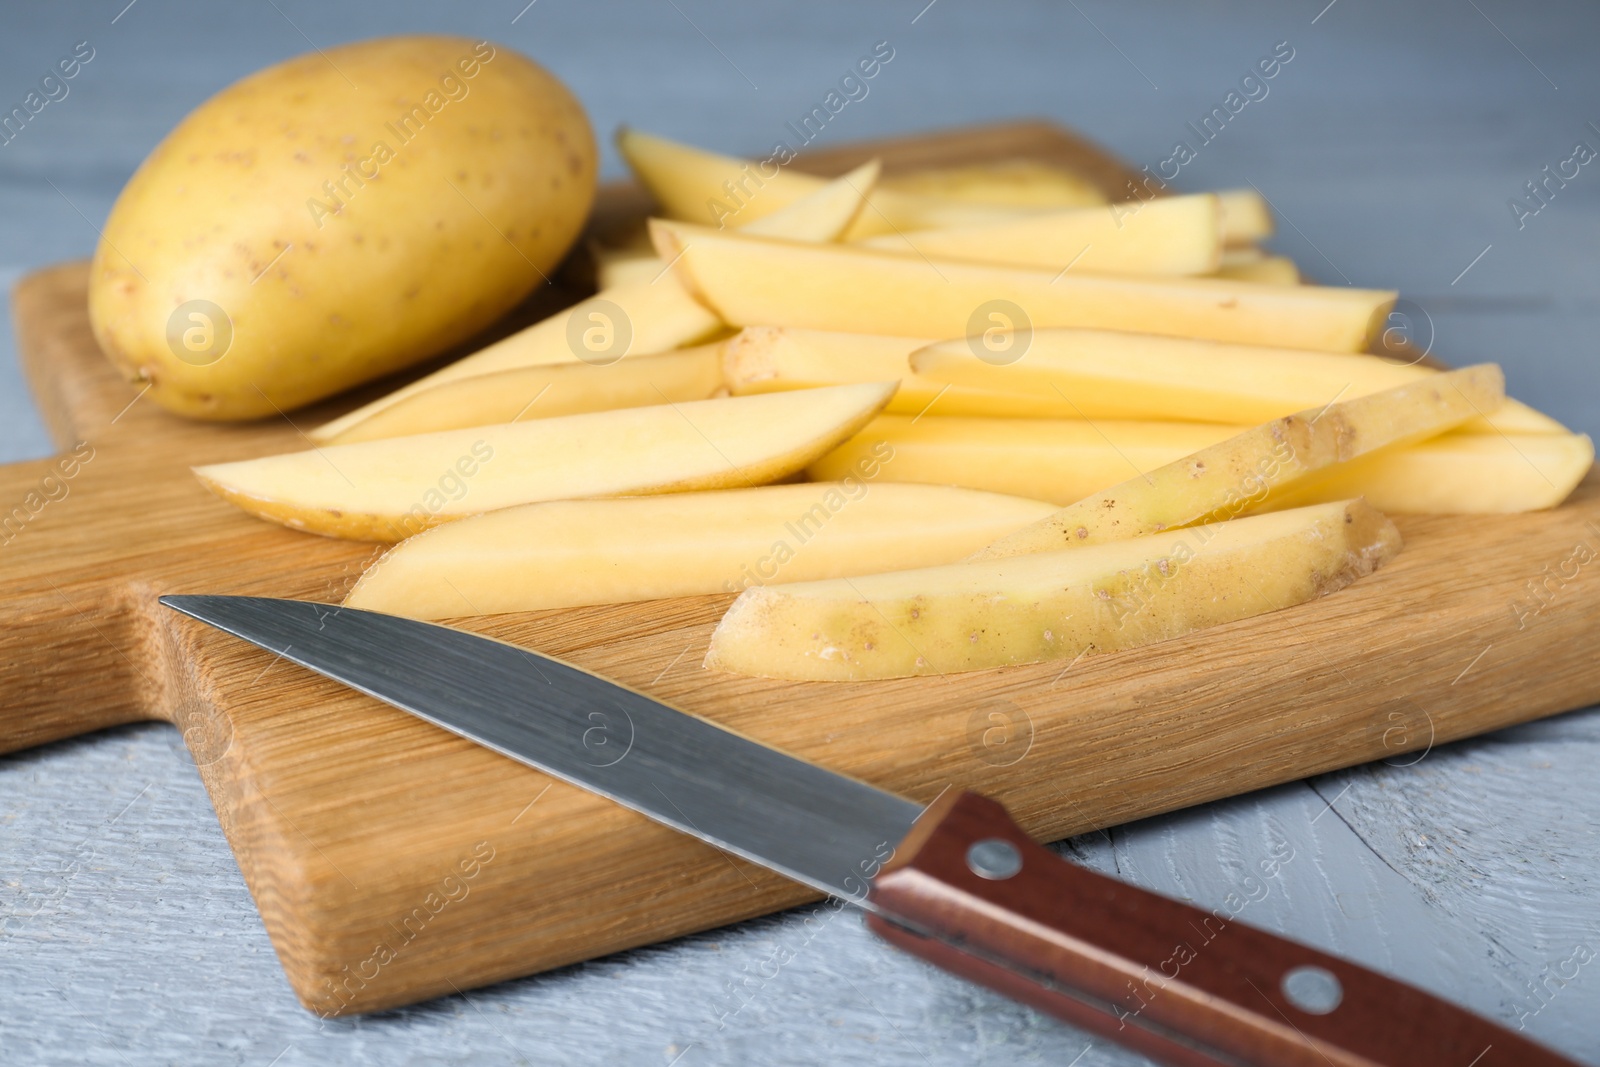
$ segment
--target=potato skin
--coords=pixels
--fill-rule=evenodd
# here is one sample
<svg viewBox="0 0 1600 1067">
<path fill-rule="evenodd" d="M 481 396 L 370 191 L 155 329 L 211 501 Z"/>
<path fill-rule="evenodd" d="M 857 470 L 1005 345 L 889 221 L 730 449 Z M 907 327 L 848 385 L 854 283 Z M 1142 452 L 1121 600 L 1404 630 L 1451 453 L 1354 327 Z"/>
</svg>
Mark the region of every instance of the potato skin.
<svg viewBox="0 0 1600 1067">
<path fill-rule="evenodd" d="M 484 328 L 545 280 L 580 232 L 592 203 L 598 166 L 594 137 L 579 102 L 553 76 L 511 48 L 457 37 L 414 36 L 372 40 L 298 57 L 251 75 L 217 94 L 183 120 L 140 166 L 113 207 L 93 262 L 89 308 L 96 338 L 110 359 L 163 406 L 182 415 L 211 420 L 249 419 L 289 410 L 437 354 Z"/>
</svg>

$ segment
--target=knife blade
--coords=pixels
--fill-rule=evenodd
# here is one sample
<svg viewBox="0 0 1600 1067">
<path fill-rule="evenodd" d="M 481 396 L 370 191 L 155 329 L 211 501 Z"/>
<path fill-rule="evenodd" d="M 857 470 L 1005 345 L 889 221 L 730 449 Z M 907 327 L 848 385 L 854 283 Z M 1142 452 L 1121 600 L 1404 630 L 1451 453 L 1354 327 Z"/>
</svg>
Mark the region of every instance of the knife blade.
<svg viewBox="0 0 1600 1067">
<path fill-rule="evenodd" d="M 563 661 L 512 644 L 432 623 L 302 601 L 226 596 L 163 596 L 161 603 L 486 747 L 865 910 L 869 927 L 886 940 L 935 964 L 1156 1058 L 1183 1067 L 1318 1065 L 1341 1067 L 1556 1067 L 1573 1062 L 1445 1001 L 1350 962 L 1068 863 L 1032 841 L 998 803 L 973 793 L 949 790 L 927 807 L 792 756 Z"/>
</svg>

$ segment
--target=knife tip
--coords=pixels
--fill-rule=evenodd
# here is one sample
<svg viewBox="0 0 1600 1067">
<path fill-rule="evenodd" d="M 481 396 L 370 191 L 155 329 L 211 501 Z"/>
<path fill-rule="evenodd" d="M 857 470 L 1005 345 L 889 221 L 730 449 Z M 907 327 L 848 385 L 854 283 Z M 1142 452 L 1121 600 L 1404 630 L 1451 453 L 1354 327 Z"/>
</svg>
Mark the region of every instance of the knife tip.
<svg viewBox="0 0 1600 1067">
<path fill-rule="evenodd" d="M 221 602 L 239 600 L 244 598 L 214 595 L 182 595 L 171 594 L 158 596 L 158 604 L 201 621 L 209 621 L 207 609 L 221 607 Z"/>
</svg>

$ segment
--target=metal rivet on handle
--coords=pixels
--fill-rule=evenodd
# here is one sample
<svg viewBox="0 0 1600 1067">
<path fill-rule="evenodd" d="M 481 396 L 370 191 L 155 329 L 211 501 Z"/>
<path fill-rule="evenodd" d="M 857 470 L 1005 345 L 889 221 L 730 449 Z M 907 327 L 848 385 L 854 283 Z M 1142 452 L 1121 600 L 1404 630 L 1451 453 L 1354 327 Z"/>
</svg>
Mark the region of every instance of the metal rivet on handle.
<svg viewBox="0 0 1600 1067">
<path fill-rule="evenodd" d="M 977 842 L 970 846 L 966 854 L 966 862 L 972 872 L 985 879 L 996 880 L 1009 879 L 1021 870 L 1022 858 L 1018 849 L 1008 841 L 998 838 L 988 838 Z"/>
<path fill-rule="evenodd" d="M 1281 982 L 1281 990 L 1293 1006 L 1309 1014 L 1324 1015 L 1336 1009 L 1342 1001 L 1343 994 L 1342 985 L 1337 977 L 1326 969 L 1315 966 L 1301 966 L 1287 972 Z"/>
</svg>

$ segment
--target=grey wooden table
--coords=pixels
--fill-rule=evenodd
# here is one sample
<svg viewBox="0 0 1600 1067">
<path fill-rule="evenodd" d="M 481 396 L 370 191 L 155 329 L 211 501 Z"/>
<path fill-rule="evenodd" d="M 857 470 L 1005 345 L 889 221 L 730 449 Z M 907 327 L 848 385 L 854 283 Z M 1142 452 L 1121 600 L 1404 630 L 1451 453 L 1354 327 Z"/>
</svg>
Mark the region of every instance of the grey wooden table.
<svg viewBox="0 0 1600 1067">
<path fill-rule="evenodd" d="M 678 0 L 585 6 L 566 0 L 337 5 L 281 0 L 229 5 L 107 2 L 7 5 L 0 13 L 0 104 L 7 111 L 77 42 L 89 41 L 94 59 L 0 154 L 0 281 L 58 259 L 87 255 L 117 190 L 145 153 L 190 108 L 237 76 L 306 49 L 388 32 L 439 31 L 491 37 L 531 53 L 577 90 L 603 134 L 623 122 L 732 152 L 761 150 L 878 40 L 895 48 L 892 64 L 826 129 L 829 142 L 1028 114 L 1057 118 L 1137 162 L 1158 164 L 1261 56 L 1286 40 L 1295 58 L 1181 173 L 1182 188 L 1256 184 L 1285 220 L 1275 245 L 1324 281 L 1401 287 L 1438 352 L 1453 362 L 1501 361 L 1516 394 L 1591 435 L 1600 432 L 1595 333 L 1600 321 L 1600 164 L 1589 165 L 1521 220 L 1507 202 L 1583 142 L 1600 149 L 1600 16 L 1590 4 L 1457 0 L 1402 5 L 1363 0 L 1177 5 L 1086 0 L 1057 4 L 955 0 L 785 5 Z M 1127 1065 L 1143 1061 L 882 948 L 849 913 L 808 927 L 795 912 L 384 1015 L 322 1022 L 297 1007 L 177 732 L 155 725 L 127 728 L 0 759 L 0 1064 L 720 1064 L 833 1062 Z M 1243 917 L 1420 984 L 1590 1063 L 1600 1064 L 1600 760 L 1600 715 L 1591 710 L 1412 756 L 1090 836 L 1064 846 L 1078 861 L 1211 908 L 1233 893 L 1249 901 Z M 0 459 L 43 455 L 49 445 L 19 377 L 8 328 L 0 332 Z M 1288 853 L 1293 858 L 1265 878 L 1260 861 Z"/>
</svg>

